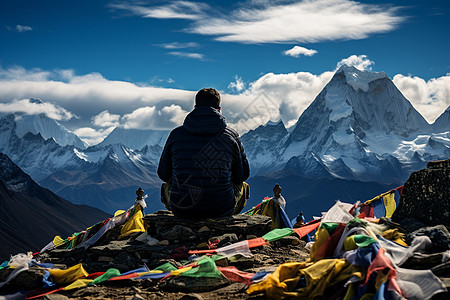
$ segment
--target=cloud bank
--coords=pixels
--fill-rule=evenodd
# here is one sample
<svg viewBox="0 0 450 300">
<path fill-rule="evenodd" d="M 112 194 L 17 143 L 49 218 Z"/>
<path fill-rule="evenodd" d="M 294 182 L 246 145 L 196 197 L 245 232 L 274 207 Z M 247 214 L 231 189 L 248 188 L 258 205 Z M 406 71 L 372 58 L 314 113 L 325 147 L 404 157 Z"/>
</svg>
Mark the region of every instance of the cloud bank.
<svg viewBox="0 0 450 300">
<path fill-rule="evenodd" d="M 63 122 L 77 122 L 75 133 L 92 144 L 99 142 L 116 126 L 139 129 L 171 129 L 182 124 L 187 113 L 192 110 L 196 91 L 191 91 L 138 85 L 129 82 L 108 80 L 98 73 L 77 75 L 71 70 L 62 70 L 46 71 L 38 69 L 27 70 L 20 67 L 7 69 L 0 68 L 0 112 L 19 112 L 31 114 L 43 113 L 53 119 Z M 253 82 L 245 84 L 243 79 L 237 75 L 228 87 L 233 93 L 221 92 L 223 113 L 229 124 L 242 133 L 266 123 L 270 120 L 275 121 L 281 119 L 289 127 L 294 125 L 299 117 L 333 76 L 335 69 L 318 74 L 308 72 L 301 72 L 282 74 L 266 73 Z M 450 105 L 450 74 L 428 80 L 414 76 L 398 74 L 393 77 L 393 82 L 430 124 Z M 362 69 L 370 70 L 374 63 L 365 55 L 353 55 L 337 63 L 336 68 L 344 64 L 350 64 Z M 29 98 L 39 98 L 45 101 L 40 104 Z"/>
<path fill-rule="evenodd" d="M 409 75 L 407 76 L 399 74 L 394 76 L 393 81 L 403 94 L 424 117 L 429 123 L 433 123 L 438 116 L 450 106 L 450 72 L 444 76 L 437 78 L 433 78 L 427 81 L 418 77 Z"/>
<path fill-rule="evenodd" d="M 363 3 L 347 0 L 336 0 L 272 1 L 255 0 L 242 3 L 240 7 L 225 13 L 217 10 L 205 3 L 182 1 L 173 1 L 164 5 L 143 6 L 124 2 L 109 5 L 114 9 L 145 18 L 168 19 L 184 19 L 192 21 L 191 26 L 185 29 L 186 32 L 213 36 L 215 40 L 225 42 L 250 43 L 306 43 L 335 40 L 344 40 L 363 39 L 374 34 L 387 32 L 395 29 L 406 18 L 397 15 L 398 8 Z"/>
<path fill-rule="evenodd" d="M 16 112 L 28 114 L 28 115 L 45 114 L 49 118 L 60 121 L 67 121 L 71 119 L 76 116 L 74 114 L 59 106 L 55 104 L 47 102 L 34 101 L 30 99 L 24 99 L 20 100 L 14 100 L 8 103 L 0 103 L 0 112 L 7 113 L 16 113 Z"/>
</svg>

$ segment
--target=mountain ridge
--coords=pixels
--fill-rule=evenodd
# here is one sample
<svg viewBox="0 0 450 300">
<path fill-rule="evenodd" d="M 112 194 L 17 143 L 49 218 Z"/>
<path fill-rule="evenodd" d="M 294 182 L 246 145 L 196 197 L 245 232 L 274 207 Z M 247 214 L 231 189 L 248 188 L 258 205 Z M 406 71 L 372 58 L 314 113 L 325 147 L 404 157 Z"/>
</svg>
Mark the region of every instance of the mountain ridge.
<svg viewBox="0 0 450 300">
<path fill-rule="evenodd" d="M 294 173 L 302 176 L 321 177 L 330 177 L 371 182 L 400 183 L 405 180 L 410 172 L 422 168 L 427 160 L 442 159 L 450 154 L 450 139 L 446 133 L 433 133 L 433 128 L 400 92 L 384 72 L 377 73 L 358 70 L 354 67 L 342 66 L 299 118 L 293 130 L 278 140 L 277 151 L 266 151 L 265 160 L 278 163 L 270 166 L 275 173 L 283 172 Z M 262 167 L 258 158 L 264 137 L 272 136 L 270 124 L 244 134 L 242 138 L 254 175 L 262 175 L 269 170 Z"/>
<path fill-rule="evenodd" d="M 75 232 L 80 231 L 108 217 L 106 213 L 96 208 L 84 205 L 76 205 L 56 195 L 52 192 L 39 186 L 29 175 L 25 173 L 4 154 L 0 152 L 0 212 L 2 216 L 0 220 L 0 242 L 2 246 L 0 250 L 0 257 L 8 259 L 7 255 L 30 250 L 36 251 L 38 247 L 42 247 L 53 239 L 54 235 L 60 235 L 64 238 Z"/>
</svg>

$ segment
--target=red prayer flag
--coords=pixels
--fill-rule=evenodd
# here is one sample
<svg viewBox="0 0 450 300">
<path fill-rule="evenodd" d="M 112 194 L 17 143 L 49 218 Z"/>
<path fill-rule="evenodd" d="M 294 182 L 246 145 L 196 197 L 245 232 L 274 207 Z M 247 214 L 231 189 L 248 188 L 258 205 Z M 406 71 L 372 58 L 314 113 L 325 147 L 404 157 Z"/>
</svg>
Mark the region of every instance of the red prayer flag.
<svg viewBox="0 0 450 300">
<path fill-rule="evenodd" d="M 252 248 L 265 245 L 267 243 L 264 239 L 260 237 L 261 238 L 256 238 L 248 240 L 249 249 L 250 248 Z"/>
<path fill-rule="evenodd" d="M 303 226 L 302 227 L 293 229 L 299 236 L 301 238 L 308 234 L 319 227 L 321 223 L 319 222 L 317 222 L 312 224 Z"/>
<path fill-rule="evenodd" d="M 230 280 L 237 282 L 246 283 L 244 284 L 250 285 L 251 283 L 251 278 L 256 274 L 254 273 L 249 273 L 238 270 L 237 268 L 233 266 L 228 266 L 230 267 L 218 267 L 219 271 L 227 278 Z"/>
</svg>

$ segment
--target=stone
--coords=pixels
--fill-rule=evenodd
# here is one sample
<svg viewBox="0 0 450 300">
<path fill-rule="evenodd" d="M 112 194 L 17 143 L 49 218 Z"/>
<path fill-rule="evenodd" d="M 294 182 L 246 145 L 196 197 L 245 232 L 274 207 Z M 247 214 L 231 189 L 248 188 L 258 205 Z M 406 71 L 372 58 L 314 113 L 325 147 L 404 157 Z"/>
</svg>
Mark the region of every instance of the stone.
<svg viewBox="0 0 450 300">
<path fill-rule="evenodd" d="M 207 232 L 211 231 L 208 226 L 204 226 L 198 229 L 199 234 L 200 233 Z"/>
<path fill-rule="evenodd" d="M 96 246 L 89 248 L 90 252 L 94 253 L 103 254 L 103 255 L 108 254 L 109 256 L 113 256 L 118 254 L 123 251 L 129 249 L 130 247 L 127 240 L 120 240 L 122 241 L 114 240 L 116 241 L 111 241 L 109 244 Z"/>
<path fill-rule="evenodd" d="M 234 266 L 238 268 L 239 270 L 246 269 L 253 267 L 253 266 L 255 262 L 255 257 L 245 257 L 240 255 L 236 255 L 234 256 L 233 256 L 228 259 L 229 263 L 230 266 Z"/>
<path fill-rule="evenodd" d="M 140 260 L 136 258 L 127 252 L 122 252 L 116 256 L 114 260 L 115 265 L 116 264 L 129 266 L 128 267 L 128 268 L 133 269 L 138 268 L 140 264 Z"/>
<path fill-rule="evenodd" d="M 167 240 L 163 240 L 159 242 L 158 241 L 158 245 L 164 246 L 168 246 L 169 245 L 169 241 Z"/>
<path fill-rule="evenodd" d="M 228 267 L 228 259 L 225 257 L 222 258 L 215 261 L 216 266 L 221 267 Z"/>
<path fill-rule="evenodd" d="M 180 300 L 203 300 L 204 298 L 198 294 L 194 293 L 190 293 L 192 294 L 187 294 L 182 296 L 182 297 L 178 299 Z"/>
<path fill-rule="evenodd" d="M 67 300 L 70 299 L 66 296 L 61 294 L 55 293 L 53 294 L 46 295 L 42 298 L 45 300 Z"/>
<path fill-rule="evenodd" d="M 233 283 L 228 286 L 221 288 L 215 291 L 218 295 L 223 295 L 240 293 L 245 292 L 245 291 L 248 287 L 246 284 L 242 283 Z"/>
<path fill-rule="evenodd" d="M 72 297 L 82 297 L 95 296 L 100 294 L 104 294 L 105 287 L 101 287 L 101 288 L 94 286 L 89 286 L 81 289 L 75 290 L 75 292 L 73 292 Z"/>
<path fill-rule="evenodd" d="M 114 258 L 106 256 L 99 256 L 98 260 L 96 261 L 101 262 L 110 262 L 114 261 Z"/>
<path fill-rule="evenodd" d="M 218 219 L 208 219 L 192 220 L 175 217 L 172 213 L 168 211 L 161 210 L 151 214 L 149 214 L 144 217 L 144 222 L 149 226 L 148 231 L 151 236 L 160 240 L 166 238 L 161 234 L 179 225 L 192 229 L 195 233 L 202 227 L 207 226 L 215 236 L 231 233 L 245 236 L 251 234 L 259 237 L 265 234 L 271 230 L 272 221 L 270 217 L 259 215 L 251 216 L 242 214 L 230 216 Z"/>
<path fill-rule="evenodd" d="M 234 233 L 226 233 L 228 234 L 224 234 L 216 238 L 219 240 L 217 247 L 221 247 L 235 243 L 239 241 L 239 240 L 236 234 Z"/>
<path fill-rule="evenodd" d="M 10 291 L 26 290 L 30 290 L 37 289 L 42 287 L 42 280 L 45 270 L 43 269 L 33 267 L 20 273 L 7 284 L 0 289 L 1 293 L 7 293 Z M 0 277 L 3 282 L 8 278 L 9 274 L 13 272 L 13 269 L 4 269 L 0 271 Z"/>
<path fill-rule="evenodd" d="M 300 239 L 298 237 L 294 236 L 287 236 L 282 238 L 277 241 L 280 245 L 299 245 L 300 243 Z"/>
<path fill-rule="evenodd" d="M 133 300 L 145 300 L 145 298 L 138 294 L 136 294 L 130 299 Z"/>
<path fill-rule="evenodd" d="M 404 186 L 402 194 L 397 208 L 391 219 L 405 227 L 404 219 L 409 218 L 413 218 L 429 226 L 439 225 L 441 224 L 450 228 L 450 159 L 443 161 L 428 162 L 427 168 L 412 173 Z"/>
<path fill-rule="evenodd" d="M 162 237 L 170 241 L 174 241 L 176 240 L 180 241 L 193 240 L 197 237 L 194 231 L 190 228 L 185 226 L 179 225 L 175 225 L 175 226 L 167 230 L 160 233 Z"/>
<path fill-rule="evenodd" d="M 161 282 L 159 286 L 161 290 L 169 292 L 178 292 L 191 293 L 206 292 L 214 290 L 226 286 L 230 284 L 229 280 L 225 278 L 215 278 L 205 277 L 201 278 L 182 276 L 175 276 L 165 280 Z"/>
</svg>

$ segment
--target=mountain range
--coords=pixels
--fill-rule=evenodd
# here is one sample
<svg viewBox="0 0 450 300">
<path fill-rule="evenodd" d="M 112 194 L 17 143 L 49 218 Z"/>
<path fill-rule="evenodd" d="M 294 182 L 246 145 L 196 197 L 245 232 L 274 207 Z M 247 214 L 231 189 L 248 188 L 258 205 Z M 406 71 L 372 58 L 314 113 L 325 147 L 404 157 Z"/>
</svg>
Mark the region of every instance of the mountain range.
<svg viewBox="0 0 450 300">
<path fill-rule="evenodd" d="M 80 231 L 110 216 L 98 209 L 84 205 L 76 205 L 56 195 L 52 192 L 41 187 L 35 182 L 5 155 L 0 153 L 0 216 L 0 259 L 9 259 L 9 254 L 23 253 L 30 250 L 38 251 L 48 243 L 53 240 L 54 236 L 59 235 L 63 238 L 69 237 L 72 233 Z"/>
<path fill-rule="evenodd" d="M 323 177 L 365 181 L 374 181 L 382 183 L 400 183 L 405 181 L 410 172 L 425 167 L 426 161 L 450 157 L 450 110 L 448 109 L 438 118 L 434 124 L 430 125 L 401 93 L 384 72 L 371 72 L 361 71 L 353 67 L 343 66 L 338 70 L 330 81 L 300 117 L 292 131 L 288 132 L 282 122 L 267 124 L 245 134 L 242 139 L 253 170 L 259 175 L 280 171 L 286 173 L 309 177 Z"/>
<path fill-rule="evenodd" d="M 133 150 L 121 144 L 108 144 L 92 146 L 85 149 L 78 148 L 73 145 L 62 146 L 53 138 L 44 139 L 39 131 L 36 135 L 30 132 L 18 137 L 16 117 L 12 114 L 0 117 L 0 152 L 7 155 L 28 174 L 41 185 L 51 190 L 60 196 L 74 203 L 92 205 L 113 214 L 118 209 L 127 208 L 132 204 L 136 189 L 140 186 L 145 189 L 159 185 L 156 173 L 156 165 L 162 149 L 162 145 L 146 146 L 139 150 Z M 35 118 L 45 118 L 45 116 L 35 116 Z"/>
<path fill-rule="evenodd" d="M 279 182 L 283 187 L 292 214 L 304 209 L 306 216 L 317 213 L 309 203 L 322 204 L 324 208 L 337 199 L 366 200 L 393 187 L 403 184 L 411 172 L 423 168 L 427 161 L 450 158 L 450 109 L 446 110 L 433 124 L 429 124 L 402 94 L 384 72 L 361 71 L 353 67 L 342 66 L 301 116 L 293 127 L 287 130 L 282 121 L 270 122 L 244 134 L 242 139 L 251 167 L 251 196 L 248 207 L 257 203 L 272 190 L 270 186 Z M 0 152 L 5 153 L 35 180 L 45 187 L 75 203 L 92 205 L 110 212 L 123 207 L 127 200 L 132 198 L 137 187 L 142 186 L 150 196 L 149 209 L 162 209 L 159 199 L 159 180 L 156 175 L 158 160 L 169 131 L 125 129 L 118 127 L 100 144 L 86 148 L 74 139 L 68 143 L 70 132 L 60 124 L 43 116 L 29 116 L 5 115 L 0 120 Z M 35 126 L 27 132 L 22 128 L 27 128 L 22 122 L 34 123 L 35 118 L 40 120 L 40 124 L 54 123 L 50 126 L 61 130 L 48 137 L 49 128 Z"/>
</svg>

